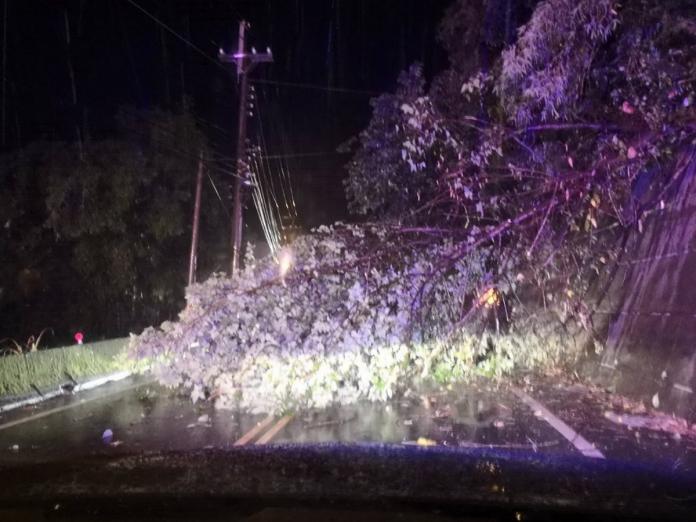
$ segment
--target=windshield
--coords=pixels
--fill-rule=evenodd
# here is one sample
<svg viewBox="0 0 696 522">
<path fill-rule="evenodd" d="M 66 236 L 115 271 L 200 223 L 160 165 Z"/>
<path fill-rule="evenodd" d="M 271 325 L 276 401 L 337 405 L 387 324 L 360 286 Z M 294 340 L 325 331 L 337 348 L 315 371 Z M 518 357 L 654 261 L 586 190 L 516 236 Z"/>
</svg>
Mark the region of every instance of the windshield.
<svg viewBox="0 0 696 522">
<path fill-rule="evenodd" d="M 4 2 L 2 34 L 0 256 L 0 511 L 42 500 L 48 507 L 145 495 L 302 500 L 398 501 L 500 510 L 519 520 L 546 509 L 664 519 L 686 516 L 696 494 L 696 301 L 693 293 L 696 231 L 696 7 L 688 0 L 529 0 L 162 2 L 140 1 L 87 3 L 74 0 L 46 7 L 38 2 Z"/>
</svg>

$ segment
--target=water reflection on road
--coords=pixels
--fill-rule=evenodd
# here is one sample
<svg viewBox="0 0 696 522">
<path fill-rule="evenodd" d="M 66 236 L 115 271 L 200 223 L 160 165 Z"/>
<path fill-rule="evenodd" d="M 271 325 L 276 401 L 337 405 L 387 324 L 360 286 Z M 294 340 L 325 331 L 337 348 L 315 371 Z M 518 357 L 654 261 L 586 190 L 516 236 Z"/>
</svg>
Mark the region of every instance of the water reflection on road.
<svg viewBox="0 0 696 522">
<path fill-rule="evenodd" d="M 511 390 L 482 384 L 463 387 L 445 392 L 413 394 L 387 404 L 365 403 L 272 417 L 227 410 L 217 410 L 209 403 L 192 404 L 189 398 L 154 384 L 131 379 L 70 397 L 61 397 L 38 405 L 0 415 L 0 458 L 6 461 L 53 461 L 76 457 L 209 448 L 231 448 L 236 443 L 246 445 L 265 443 L 378 443 L 467 448 L 490 447 L 522 452 L 577 453 L 577 445 L 544 417 L 519 400 Z M 653 458 L 678 462 L 681 469 L 696 469 L 696 438 L 649 434 L 636 437 L 625 427 L 614 425 L 602 415 L 600 407 L 560 388 L 554 388 L 541 398 L 572 426 L 586 434 L 610 458 Z M 30 416 L 53 409 L 57 411 L 35 419 Z M 108 439 L 101 438 L 106 429 L 113 433 Z"/>
</svg>

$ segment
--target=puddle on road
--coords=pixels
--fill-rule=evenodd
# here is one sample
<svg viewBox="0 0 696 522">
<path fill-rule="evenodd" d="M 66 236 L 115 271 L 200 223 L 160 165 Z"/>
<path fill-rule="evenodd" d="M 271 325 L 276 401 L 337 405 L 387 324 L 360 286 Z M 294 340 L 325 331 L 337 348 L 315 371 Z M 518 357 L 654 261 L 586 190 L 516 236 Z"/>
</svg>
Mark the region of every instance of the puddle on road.
<svg viewBox="0 0 696 522">
<path fill-rule="evenodd" d="M 533 416 L 530 410 L 503 391 L 470 391 L 464 392 L 460 390 L 455 393 L 428 395 L 387 404 L 366 403 L 301 414 L 285 430 L 276 441 L 285 443 L 368 442 L 403 444 L 438 445 L 453 447 L 476 447 L 517 449 L 525 451 L 573 451 L 572 447 L 554 431 Z"/>
<path fill-rule="evenodd" d="M 0 449 L 11 459 L 63 459 L 67 457 L 105 454 L 127 454 L 140 452 L 232 447 L 235 442 L 267 416 L 213 409 L 210 403 L 192 404 L 187 396 L 179 395 L 153 384 L 72 408 L 0 432 Z M 553 430 L 534 417 L 527 407 L 501 390 L 466 388 L 450 392 L 419 395 L 389 403 L 365 403 L 316 411 L 299 412 L 269 440 L 273 443 L 292 443 L 359 442 L 402 444 L 422 444 L 455 447 L 493 447 L 537 451 L 573 451 Z M 276 423 L 275 419 L 248 442 L 252 444 Z M 68 404 L 69 400 L 61 397 L 60 405 Z M 47 402 L 42 408 L 56 407 Z"/>
<path fill-rule="evenodd" d="M 102 454 L 121 454 L 163 450 L 167 451 L 231 446 L 242 431 L 254 425 L 260 416 L 239 416 L 232 412 L 217 411 L 209 404 L 193 405 L 188 397 L 178 396 L 157 385 L 145 385 L 140 388 L 83 404 L 79 402 L 88 394 L 47 402 L 36 408 L 35 413 L 66 405 L 73 401 L 74 407 L 0 431 L 0 454 L 8 460 L 61 460 L 66 458 Z M 110 430 L 109 438 L 103 435 Z"/>
</svg>

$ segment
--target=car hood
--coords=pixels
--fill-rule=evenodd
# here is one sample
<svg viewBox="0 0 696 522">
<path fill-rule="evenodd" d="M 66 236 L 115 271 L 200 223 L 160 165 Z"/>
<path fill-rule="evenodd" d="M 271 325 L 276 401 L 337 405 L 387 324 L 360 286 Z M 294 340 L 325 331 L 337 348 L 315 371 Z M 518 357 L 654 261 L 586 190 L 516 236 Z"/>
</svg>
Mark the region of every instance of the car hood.
<svg viewBox="0 0 696 522">
<path fill-rule="evenodd" d="M 278 445 L 237 448 L 208 448 L 194 451 L 156 452 L 96 456 L 69 462 L 0 463 L 0 506 L 25 504 L 66 505 L 88 499 L 92 502 L 109 502 L 116 498 L 122 503 L 145 499 L 176 499 L 180 502 L 199 499 L 252 499 L 265 502 L 342 502 L 462 508 L 549 511 L 662 519 L 687 518 L 695 506 L 696 476 L 656 466 L 575 456 L 474 448 L 417 447 L 375 444 L 351 444 Z"/>
</svg>

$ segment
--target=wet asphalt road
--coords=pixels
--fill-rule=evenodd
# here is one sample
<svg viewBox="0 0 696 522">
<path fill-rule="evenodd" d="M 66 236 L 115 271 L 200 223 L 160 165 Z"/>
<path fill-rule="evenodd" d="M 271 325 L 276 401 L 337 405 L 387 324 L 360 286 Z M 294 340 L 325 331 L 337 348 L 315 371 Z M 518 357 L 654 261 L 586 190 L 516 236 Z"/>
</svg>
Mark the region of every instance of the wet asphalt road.
<svg viewBox="0 0 696 522">
<path fill-rule="evenodd" d="M 75 395 L 58 397 L 39 404 L 0 414 L 0 463 L 51 462 L 105 455 L 130 455 L 144 452 L 230 448 L 236 445 L 293 444 L 336 442 L 476 448 L 499 448 L 526 453 L 591 455 L 595 457 L 635 462 L 655 463 L 678 472 L 696 472 L 696 429 L 681 433 L 621 425 L 608 419 L 605 412 L 613 405 L 583 386 L 544 382 L 535 383 L 522 392 L 533 401 L 530 406 L 513 388 L 497 388 L 484 383 L 443 393 L 416 396 L 384 404 L 361 404 L 275 417 L 215 409 L 208 403 L 193 405 L 189 399 L 138 376 Z"/>
</svg>

